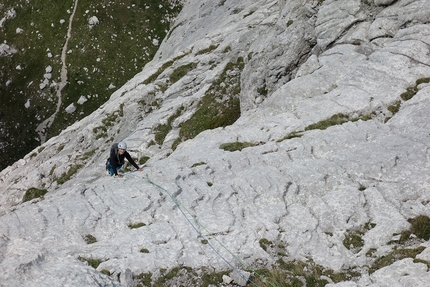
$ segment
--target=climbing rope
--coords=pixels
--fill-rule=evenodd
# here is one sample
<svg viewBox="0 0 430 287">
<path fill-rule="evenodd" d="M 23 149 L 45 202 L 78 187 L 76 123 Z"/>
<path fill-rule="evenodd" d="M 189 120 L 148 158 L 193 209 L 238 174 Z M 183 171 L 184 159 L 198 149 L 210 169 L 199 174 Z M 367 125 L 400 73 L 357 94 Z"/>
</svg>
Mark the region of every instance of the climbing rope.
<svg viewBox="0 0 430 287">
<path fill-rule="evenodd" d="M 123 175 L 131 175 L 139 179 L 143 179 L 145 180 L 154 186 L 168 194 L 187 221 L 198 234 L 211 248 L 216 254 L 234 270 L 243 278 L 253 284 L 254 286 L 259 287 L 255 282 L 248 278 L 237 268 L 216 250 L 216 249 L 206 238 L 191 221 L 184 211 L 184 210 L 188 213 L 190 217 L 192 217 L 197 224 L 206 231 L 210 238 L 216 241 L 229 253 L 244 266 L 248 269 L 252 270 L 243 262 L 236 256 L 224 245 L 217 239 L 206 229 L 204 225 L 199 222 L 196 217 L 193 216 L 181 203 L 171 192 L 164 188 L 147 177 L 143 178 L 136 175 L 132 172 L 128 172 Z M 268 282 L 272 287 L 276 287 Z M 253 272 L 258 275 L 255 271 Z"/>
</svg>

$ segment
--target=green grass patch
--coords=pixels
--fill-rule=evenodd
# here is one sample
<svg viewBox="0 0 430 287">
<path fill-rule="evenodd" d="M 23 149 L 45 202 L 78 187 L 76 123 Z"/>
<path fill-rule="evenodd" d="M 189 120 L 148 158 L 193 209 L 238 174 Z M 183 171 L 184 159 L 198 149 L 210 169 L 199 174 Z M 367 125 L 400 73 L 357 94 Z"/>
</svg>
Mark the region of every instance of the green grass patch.
<svg viewBox="0 0 430 287">
<path fill-rule="evenodd" d="M 405 258 L 414 258 L 419 254 L 426 248 L 422 246 L 421 246 L 414 249 L 397 249 L 393 251 L 387 255 L 381 257 L 376 260 L 375 261 L 369 270 L 370 274 L 384 267 L 388 266 L 397 261 L 401 260 Z"/>
<path fill-rule="evenodd" d="M 199 51 L 196 53 L 196 57 L 198 55 L 206 54 L 211 52 L 216 49 L 219 45 L 212 45 L 214 44 L 211 45 L 207 48 Z"/>
<path fill-rule="evenodd" d="M 205 162 L 200 162 L 193 164 L 191 167 L 191 168 L 196 167 L 201 165 L 205 165 L 207 163 Z"/>
<path fill-rule="evenodd" d="M 408 87 L 406 91 L 400 95 L 401 99 L 405 101 L 410 100 L 418 91 L 418 85 L 425 83 L 429 83 L 430 82 L 430 78 L 421 78 L 417 80 L 415 86 Z"/>
<path fill-rule="evenodd" d="M 352 271 L 344 272 L 335 272 L 329 269 L 324 269 L 323 267 L 316 264 L 311 260 L 306 262 L 300 261 L 294 261 L 286 262 L 281 259 L 277 259 L 277 267 L 270 269 L 260 269 L 255 271 L 255 277 L 254 282 L 261 287 L 271 287 L 275 286 L 280 287 L 299 287 L 306 286 L 321 287 L 325 286 L 329 283 L 323 276 L 329 277 L 334 283 L 351 280 L 360 276 L 360 273 Z"/>
<path fill-rule="evenodd" d="M 89 266 L 93 267 L 95 269 L 104 261 L 100 259 L 88 258 L 86 258 L 79 256 L 78 259 L 79 260 L 83 262 L 87 262 Z"/>
<path fill-rule="evenodd" d="M 282 141 L 294 138 L 299 138 L 303 136 L 303 132 L 299 132 L 295 131 L 296 132 L 292 132 L 282 138 L 277 140 L 277 142 L 282 142 Z"/>
<path fill-rule="evenodd" d="M 102 138 L 106 138 L 108 135 L 108 130 L 117 123 L 119 119 L 123 116 L 124 112 L 123 111 L 123 104 L 121 104 L 118 111 L 116 111 L 110 114 L 107 114 L 105 118 L 102 120 L 101 125 L 97 126 L 98 127 L 93 128 L 93 133 L 96 134 L 96 139 Z"/>
<path fill-rule="evenodd" d="M 189 51 L 188 53 L 184 53 L 184 54 L 174 58 L 175 59 L 170 60 L 166 62 L 153 74 L 144 81 L 143 84 L 149 84 L 156 80 L 166 69 L 172 66 L 175 62 L 176 61 L 184 57 L 190 53 Z"/>
<path fill-rule="evenodd" d="M 77 164 L 71 167 L 70 167 L 68 171 L 63 173 L 59 178 L 55 179 L 59 185 L 63 184 L 69 180 L 73 175 L 79 171 L 79 169 L 84 165 L 80 164 Z"/>
<path fill-rule="evenodd" d="M 146 224 L 142 222 L 138 222 L 140 223 L 129 224 L 128 226 L 130 229 L 134 229 L 139 228 L 145 226 L 146 226 Z"/>
<path fill-rule="evenodd" d="M 167 135 L 172 129 L 172 125 L 173 121 L 181 115 L 184 108 L 182 105 L 175 113 L 168 118 L 167 123 L 158 125 L 154 130 L 155 132 L 155 142 L 160 145 L 163 144 L 164 140 Z"/>
<path fill-rule="evenodd" d="M 230 143 L 227 143 L 221 144 L 219 148 L 224 150 L 227 151 L 233 152 L 234 151 L 240 151 L 245 148 L 250 147 L 257 146 L 258 144 L 247 142 L 234 142 Z"/>
<path fill-rule="evenodd" d="M 170 270 L 166 273 L 167 272 L 162 272 L 162 276 L 158 278 L 156 282 L 153 285 L 153 287 L 158 287 L 171 286 L 167 283 L 171 280 L 182 275 L 182 274 L 187 273 L 193 272 L 192 269 L 193 268 L 188 267 L 184 266 L 186 267 L 175 267 Z"/>
<path fill-rule="evenodd" d="M 261 248 L 265 251 L 267 251 L 268 246 L 272 245 L 272 242 L 265 238 L 263 238 L 259 240 L 259 244 Z"/>
<path fill-rule="evenodd" d="M 34 188 L 29 188 L 25 193 L 23 197 L 22 203 L 23 202 L 29 201 L 35 198 L 43 197 L 48 191 L 49 190 L 44 189 L 40 189 L 36 188 L 32 187 Z"/>
<path fill-rule="evenodd" d="M 151 157 L 145 156 L 144 156 L 140 158 L 139 161 L 139 165 L 142 165 L 146 163 L 150 158 Z"/>
<path fill-rule="evenodd" d="M 152 279 L 152 273 L 148 272 L 150 273 L 142 273 L 135 276 L 132 278 L 137 282 L 138 282 L 136 286 L 146 286 L 150 287 L 151 285 Z"/>
<path fill-rule="evenodd" d="M 422 239 L 428 241 L 430 238 L 430 219 L 428 216 L 424 215 L 420 215 L 418 216 L 407 220 L 410 224 L 411 222 L 411 227 L 407 230 L 402 231 L 400 235 L 400 239 L 397 241 L 389 242 L 392 243 L 405 244 L 410 238 L 410 237 L 413 233 L 417 238 Z"/>
<path fill-rule="evenodd" d="M 329 118 L 308 126 L 305 129 L 305 131 L 318 129 L 320 130 L 324 130 L 328 128 L 329 127 L 336 125 L 340 125 L 344 123 L 350 121 L 349 116 L 341 113 L 337 114 L 336 114 Z"/>
<path fill-rule="evenodd" d="M 213 82 L 210 88 L 198 103 L 196 112 L 186 121 L 182 123 L 179 133 L 179 137 L 172 146 L 173 150 L 181 142 L 193 138 L 203 131 L 220 127 L 225 127 L 234 123 L 240 116 L 240 103 L 239 99 L 240 89 L 240 75 L 244 65 L 243 58 L 238 58 L 235 64 L 231 62 L 227 64 L 219 79 Z"/>
<path fill-rule="evenodd" d="M 183 77 L 189 72 L 197 67 L 197 64 L 195 63 L 188 63 L 190 64 L 183 65 L 175 69 L 169 76 L 170 82 L 172 84 L 178 81 Z"/>
<path fill-rule="evenodd" d="M 358 253 L 364 245 L 364 241 L 362 238 L 364 234 L 368 231 L 372 229 L 376 226 L 376 224 L 368 222 L 359 228 L 355 230 L 347 231 L 345 235 L 345 237 L 343 241 L 343 245 L 349 250 L 353 251 L 354 253 Z"/>
<path fill-rule="evenodd" d="M 83 237 L 84 241 L 88 244 L 92 244 L 97 242 L 97 241 L 96 237 L 90 234 L 88 234 Z"/>
</svg>

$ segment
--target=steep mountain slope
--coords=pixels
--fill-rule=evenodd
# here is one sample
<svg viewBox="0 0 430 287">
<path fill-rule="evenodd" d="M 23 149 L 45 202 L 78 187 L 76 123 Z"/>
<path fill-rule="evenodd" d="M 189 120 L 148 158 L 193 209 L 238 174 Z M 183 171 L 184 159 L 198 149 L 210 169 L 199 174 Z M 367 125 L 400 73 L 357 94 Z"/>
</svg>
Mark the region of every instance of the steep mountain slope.
<svg viewBox="0 0 430 287">
<path fill-rule="evenodd" d="M 153 60 L 142 71 L 112 95 L 109 102 L 0 173 L 0 248 L 1 282 L 7 286 L 63 286 L 64 282 L 76 286 L 130 286 L 148 283 L 145 278 L 152 278 L 153 286 L 208 286 L 205 275 L 216 273 L 216 278 L 234 268 L 233 275 L 244 275 L 243 270 L 253 271 L 252 284 L 258 286 L 296 285 L 301 282 L 306 286 L 425 286 L 430 279 L 430 254 L 427 219 L 430 215 L 429 173 L 430 67 L 430 1 L 263 1 L 202 1 L 189 0 Z M 104 176 L 104 164 L 111 142 L 125 140 L 132 155 L 142 164 L 149 157 L 144 172 L 127 173 L 125 180 Z M 30 191 L 48 192 L 43 196 L 23 203 L 24 194 Z M 283 276 L 268 277 L 266 268 L 278 268 Z"/>
<path fill-rule="evenodd" d="M 4 0 L 0 4 L 0 35 L 2 35 L 0 49 L 0 98 L 2 102 L 0 109 L 0 147 L 4 150 L 14 149 L 13 153 L 0 153 L 0 169 L 4 169 L 50 138 L 59 134 L 63 129 L 90 114 L 109 99 L 111 93 L 140 71 L 153 57 L 182 6 L 178 0 L 149 0 L 145 1 L 123 0 L 105 0 L 96 2 L 85 0 L 44 1 Z"/>
</svg>

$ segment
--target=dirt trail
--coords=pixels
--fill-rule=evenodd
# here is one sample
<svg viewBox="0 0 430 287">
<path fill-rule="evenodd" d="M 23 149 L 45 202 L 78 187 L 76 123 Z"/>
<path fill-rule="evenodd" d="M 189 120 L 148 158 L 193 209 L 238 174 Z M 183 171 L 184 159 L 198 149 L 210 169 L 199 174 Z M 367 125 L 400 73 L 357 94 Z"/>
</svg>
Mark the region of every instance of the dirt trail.
<svg viewBox="0 0 430 287">
<path fill-rule="evenodd" d="M 40 138 L 42 145 L 46 140 L 47 131 L 54 120 L 56 115 L 59 111 L 61 106 L 62 100 L 62 96 L 61 92 L 67 83 L 67 73 L 66 58 L 68 42 L 71 37 L 72 24 L 73 20 L 78 4 L 78 0 L 75 0 L 72 14 L 70 15 L 68 28 L 67 33 L 66 40 L 63 46 L 61 56 L 62 66 L 60 78 L 60 83 L 59 83 L 56 91 L 57 97 L 57 102 L 56 111 L 50 117 L 45 120 L 38 126 L 36 130 Z"/>
</svg>

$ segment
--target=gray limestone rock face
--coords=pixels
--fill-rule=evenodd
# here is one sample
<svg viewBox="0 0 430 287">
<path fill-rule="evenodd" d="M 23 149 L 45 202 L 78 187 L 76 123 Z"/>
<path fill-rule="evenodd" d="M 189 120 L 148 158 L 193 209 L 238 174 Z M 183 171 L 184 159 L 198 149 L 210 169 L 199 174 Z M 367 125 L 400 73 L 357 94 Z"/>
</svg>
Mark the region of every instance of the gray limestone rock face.
<svg viewBox="0 0 430 287">
<path fill-rule="evenodd" d="M 134 286 L 133 274 L 152 274 L 155 281 L 173 269 L 182 275 L 191 269 L 196 281 L 207 272 L 224 272 L 234 265 L 245 270 L 274 267 L 281 257 L 289 262 L 311 262 L 330 273 L 354 271 L 355 278 L 326 285 L 332 287 L 427 286 L 430 281 L 428 266 L 419 260 L 430 261 L 429 242 L 415 236 L 404 245 L 391 243 L 411 227 L 410 219 L 420 215 L 430 216 L 430 151 L 429 147 L 430 97 L 430 4 L 428 0 L 376 1 L 371 5 L 358 0 L 327 1 L 192 1 L 186 3 L 168 38 L 164 39 L 156 56 L 142 71 L 113 93 L 110 100 L 92 114 L 73 125 L 0 173 L 0 286 Z M 212 100 L 215 104 L 225 103 L 231 77 L 241 84 L 236 91 L 241 107 L 240 116 L 233 124 L 206 130 L 172 147 L 213 90 L 224 96 Z M 127 169 L 123 179 L 106 176 L 104 166 L 111 142 L 127 141 L 129 154 L 137 161 L 149 158 L 142 173 Z M 396 248 L 418 249 L 422 251 L 415 258 L 403 258 L 369 273 L 376 260 L 390 254 Z M 192 63 L 193 68 L 175 83 L 169 84 L 172 71 Z M 352 231 L 359 231 L 362 246 L 344 243 Z M 37 191 L 45 195 L 23 202 L 24 193 Z M 119 115 L 108 128 L 101 125 L 111 115 Z M 243 59 L 243 66 L 224 71 L 239 59 Z M 187 286 L 190 281 L 176 279 L 175 284 Z M 166 133 L 162 141 L 156 142 L 161 132 Z M 242 279 L 230 275 L 236 284 Z"/>
</svg>

